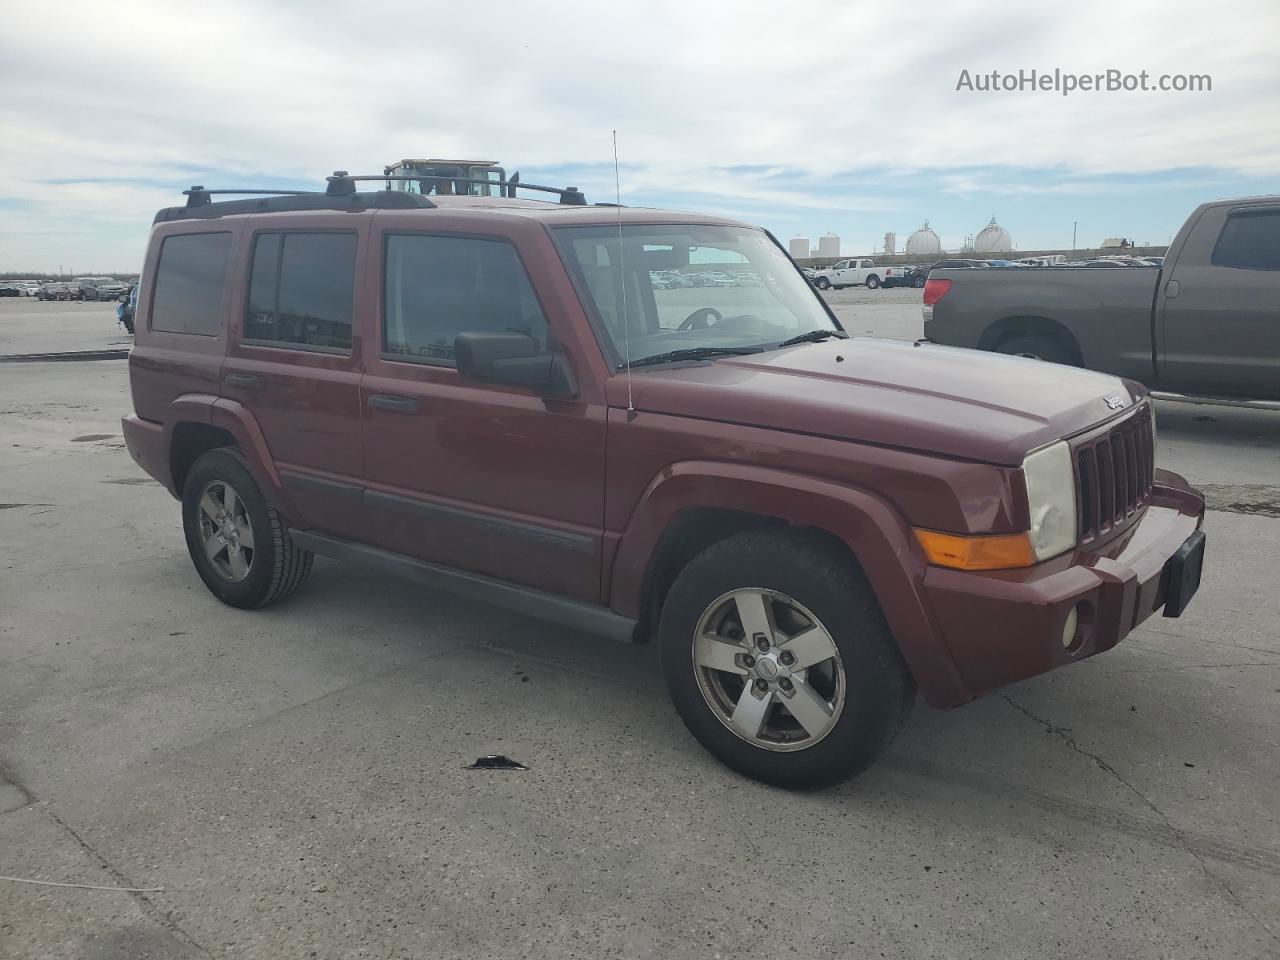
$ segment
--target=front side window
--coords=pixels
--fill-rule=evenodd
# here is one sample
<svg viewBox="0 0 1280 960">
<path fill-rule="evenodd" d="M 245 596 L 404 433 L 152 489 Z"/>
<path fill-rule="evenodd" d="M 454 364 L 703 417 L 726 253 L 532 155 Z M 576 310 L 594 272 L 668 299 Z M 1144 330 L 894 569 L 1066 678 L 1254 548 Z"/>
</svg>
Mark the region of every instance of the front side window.
<svg viewBox="0 0 1280 960">
<path fill-rule="evenodd" d="M 259 233 L 255 239 L 243 340 L 249 343 L 347 353 L 351 351 L 356 235 L 349 233 Z"/>
<path fill-rule="evenodd" d="M 232 235 L 228 232 L 167 236 L 162 244 L 151 305 L 151 329 L 157 331 L 217 337 L 223 323 L 225 300 L 225 281 Z"/>
<path fill-rule="evenodd" d="M 588 306 L 620 365 L 626 362 L 628 351 L 632 363 L 685 349 L 766 350 L 799 335 L 839 330 L 815 293 L 781 249 L 764 232 L 744 227 L 680 224 L 635 224 L 622 227 L 621 243 L 617 226 L 557 228 L 552 232 Z"/>
<path fill-rule="evenodd" d="M 545 347 L 548 324 L 514 247 L 506 241 L 444 236 L 388 235 L 385 250 L 383 352 L 390 357 L 453 365 L 455 336 L 464 332 L 518 332 L 527 334 Z"/>
<path fill-rule="evenodd" d="M 1280 211 L 1270 210 L 1263 212 L 1245 212 L 1233 214 L 1228 217 L 1215 247 L 1211 261 L 1213 265 L 1258 270 L 1280 270 Z"/>
</svg>

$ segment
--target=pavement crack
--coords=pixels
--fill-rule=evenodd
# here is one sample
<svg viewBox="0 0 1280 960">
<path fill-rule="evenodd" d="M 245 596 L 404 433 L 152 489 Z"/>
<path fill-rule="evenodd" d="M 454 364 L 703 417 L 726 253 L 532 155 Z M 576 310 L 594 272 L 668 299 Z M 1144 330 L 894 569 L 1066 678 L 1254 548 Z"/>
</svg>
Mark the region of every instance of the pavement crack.
<svg viewBox="0 0 1280 960">
<path fill-rule="evenodd" d="M 167 930 L 187 945 L 212 960 L 213 953 L 189 934 L 164 910 L 145 893 L 132 890 L 126 894 L 135 900 L 144 915 Z M 110 861 L 51 809 L 45 807 L 43 811 L 49 819 L 74 840 L 81 849 L 122 887 L 132 888 L 139 886 L 113 865 Z"/>
<path fill-rule="evenodd" d="M 1263 919 L 1250 910 L 1227 881 L 1212 871 L 1205 860 L 1190 844 L 1184 834 L 1155 803 L 1101 756 L 1084 748 L 1071 736 L 1066 728 L 1058 727 L 1048 720 L 1038 716 L 1012 699 L 1008 694 L 1002 694 L 1001 698 L 1013 708 L 1041 726 L 1049 733 L 1058 737 L 1074 752 L 1092 761 L 1134 795 L 1163 822 L 1182 850 L 1196 862 L 1205 876 L 1223 890 L 1231 902 L 1274 941 L 1280 944 L 1280 938 Z"/>
</svg>

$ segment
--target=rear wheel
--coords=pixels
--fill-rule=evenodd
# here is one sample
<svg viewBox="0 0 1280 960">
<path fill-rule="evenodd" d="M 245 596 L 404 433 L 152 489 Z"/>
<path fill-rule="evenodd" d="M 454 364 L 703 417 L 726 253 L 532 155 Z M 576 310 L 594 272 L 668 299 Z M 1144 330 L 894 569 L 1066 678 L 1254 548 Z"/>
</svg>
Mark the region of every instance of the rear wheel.
<svg viewBox="0 0 1280 960">
<path fill-rule="evenodd" d="M 695 558 L 678 576 L 664 603 L 659 629 L 664 675 L 676 708 L 692 734 L 720 761 L 749 777 L 783 787 L 808 788 L 834 783 L 863 771 L 890 745 L 914 698 L 914 687 L 869 586 L 845 556 L 822 540 L 804 533 L 763 531 L 740 534 L 716 544 Z"/>
<path fill-rule="evenodd" d="M 869 289 L 874 290 L 879 288 L 881 284 L 879 277 L 872 275 L 867 278 L 866 285 Z"/>
<path fill-rule="evenodd" d="M 997 352 L 1055 363 L 1070 365 L 1078 365 L 1078 360 L 1066 346 L 1054 337 L 1038 335 L 1014 336 L 1001 342 L 997 348 Z"/>
<path fill-rule="evenodd" d="M 207 452 L 198 459 L 187 475 L 183 493 L 183 518 L 186 541 L 194 566 L 211 593 L 226 604 L 243 608 L 259 608 L 286 598 L 300 586 L 311 570 L 314 555 L 293 545 L 283 518 L 268 504 L 249 471 L 243 453 L 228 446 Z"/>
</svg>

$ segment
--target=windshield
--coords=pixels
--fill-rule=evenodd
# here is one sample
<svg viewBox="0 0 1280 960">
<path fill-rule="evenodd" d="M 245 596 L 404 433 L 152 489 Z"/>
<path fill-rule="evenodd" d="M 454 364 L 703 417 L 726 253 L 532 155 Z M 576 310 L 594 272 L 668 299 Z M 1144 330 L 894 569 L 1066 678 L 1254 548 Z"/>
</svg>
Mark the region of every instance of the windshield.
<svg viewBox="0 0 1280 960">
<path fill-rule="evenodd" d="M 683 350 L 740 352 L 771 348 L 799 335 L 839 329 L 813 290 L 782 251 L 763 231 L 741 227 L 682 224 L 629 224 L 619 226 L 557 227 L 553 232 L 598 329 L 618 366 L 642 361 Z"/>
</svg>

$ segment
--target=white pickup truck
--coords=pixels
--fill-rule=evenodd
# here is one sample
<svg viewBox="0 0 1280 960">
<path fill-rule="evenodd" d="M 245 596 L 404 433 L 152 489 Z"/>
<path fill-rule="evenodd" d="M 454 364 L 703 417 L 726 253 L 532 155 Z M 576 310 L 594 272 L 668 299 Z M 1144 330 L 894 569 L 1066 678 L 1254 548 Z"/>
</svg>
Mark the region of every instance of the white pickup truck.
<svg viewBox="0 0 1280 960">
<path fill-rule="evenodd" d="M 829 268 L 817 270 L 813 279 L 814 285 L 821 290 L 851 286 L 864 285 L 871 289 L 876 289 L 881 286 L 890 268 L 876 266 L 872 259 L 864 258 L 854 258 L 839 261 Z"/>
</svg>

